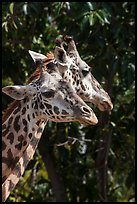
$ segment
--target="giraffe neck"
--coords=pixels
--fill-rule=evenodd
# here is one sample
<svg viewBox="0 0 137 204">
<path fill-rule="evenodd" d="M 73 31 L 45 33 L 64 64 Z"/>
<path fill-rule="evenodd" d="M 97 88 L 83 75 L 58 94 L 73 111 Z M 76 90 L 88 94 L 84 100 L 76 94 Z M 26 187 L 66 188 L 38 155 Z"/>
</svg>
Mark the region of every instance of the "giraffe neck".
<svg viewBox="0 0 137 204">
<path fill-rule="evenodd" d="M 27 103 L 23 100 L 19 101 L 17 105 L 13 110 L 6 120 L 5 120 L 3 124 L 2 141 L 2 163 L 2 176 L 3 182 L 5 181 L 15 167 L 17 163 L 22 156 L 27 147 L 31 141 L 33 136 L 34 137 L 36 138 L 41 136 L 42 132 L 43 132 L 44 126 L 40 125 L 46 122 L 39 118 L 37 113 L 35 110 L 35 105 L 34 108 L 31 102 Z"/>
<path fill-rule="evenodd" d="M 39 142 L 40 138 L 41 138 L 41 134 L 35 134 L 32 138 L 29 144 L 19 160 L 9 176 L 7 178 L 2 185 L 2 201 L 4 202 L 8 197 L 10 193 L 15 187 L 17 183 L 18 183 L 20 178 L 23 174 L 30 160 L 32 159 Z M 45 129 L 44 128 L 47 122 L 47 120 L 43 122 L 39 125 L 39 128 Z"/>
</svg>

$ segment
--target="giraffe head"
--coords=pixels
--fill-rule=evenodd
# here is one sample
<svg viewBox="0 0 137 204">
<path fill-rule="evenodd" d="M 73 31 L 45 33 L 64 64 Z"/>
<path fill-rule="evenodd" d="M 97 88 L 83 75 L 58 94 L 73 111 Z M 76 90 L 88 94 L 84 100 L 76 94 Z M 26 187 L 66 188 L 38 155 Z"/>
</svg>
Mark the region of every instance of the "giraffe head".
<svg viewBox="0 0 137 204">
<path fill-rule="evenodd" d="M 22 86 L 8 86 L 3 88 L 2 91 L 11 97 L 16 100 L 23 100 L 28 102 L 29 104 L 29 108 L 31 107 L 32 112 L 33 112 L 37 113 L 37 117 L 39 117 L 39 119 L 46 119 L 57 122 L 80 121 L 78 122 L 95 125 L 98 121 L 94 113 L 90 107 L 84 103 L 84 102 L 74 91 L 70 84 L 64 79 L 62 79 L 61 75 L 55 71 L 56 69 L 56 65 L 54 62 L 50 62 L 46 64 L 46 67 L 50 66 L 51 68 L 52 66 L 52 73 L 48 73 L 46 69 L 43 65 L 45 64 L 42 62 L 39 69 L 39 73 L 40 74 L 36 73 L 37 77 L 30 83 L 26 85 Z"/>
<path fill-rule="evenodd" d="M 70 82 L 77 93 L 84 101 L 94 103 L 101 111 L 110 110 L 114 107 L 109 96 L 107 92 L 103 89 L 99 83 L 94 77 L 91 72 L 91 67 L 88 66 L 80 57 L 78 52 L 74 41 L 72 37 L 66 36 L 65 39 L 67 42 L 67 50 L 66 52 L 64 48 L 61 40 L 59 39 L 56 40 L 55 55 L 55 59 L 57 60 L 59 69 L 62 73 L 63 77 L 67 79 Z"/>
</svg>

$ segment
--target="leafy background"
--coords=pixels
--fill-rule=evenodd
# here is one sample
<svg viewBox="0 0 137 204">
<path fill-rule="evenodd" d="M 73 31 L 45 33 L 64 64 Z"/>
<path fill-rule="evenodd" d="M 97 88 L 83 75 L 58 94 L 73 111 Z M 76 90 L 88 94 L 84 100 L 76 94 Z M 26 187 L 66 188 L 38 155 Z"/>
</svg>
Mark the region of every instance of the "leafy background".
<svg viewBox="0 0 137 204">
<path fill-rule="evenodd" d="M 55 48 L 55 38 L 64 36 L 67 34 L 73 36 L 82 59 L 86 61 L 93 69 L 93 74 L 109 94 L 111 96 L 114 107 L 111 113 L 105 112 L 100 112 L 97 108 L 93 106 L 94 111 L 99 119 L 99 124 L 95 126 L 83 126 L 76 122 L 70 123 L 57 123 L 49 122 L 45 129 L 33 160 L 29 164 L 24 175 L 8 199 L 8 202 L 27 202 L 46 201 L 91 202 L 134 202 L 134 174 L 134 152 L 135 146 L 134 129 L 135 81 L 135 67 L 134 63 L 135 59 L 135 2 L 38 2 L 2 2 L 2 9 L 2 85 L 5 86 L 11 84 L 24 84 L 27 78 L 34 70 L 34 65 L 28 53 L 29 49 L 45 54 Z M 2 96 L 2 109 L 4 110 L 12 100 L 4 94 Z M 72 146 L 68 141 L 69 136 L 78 139 Z M 66 142 L 65 145 L 57 146 L 58 144 Z"/>
</svg>

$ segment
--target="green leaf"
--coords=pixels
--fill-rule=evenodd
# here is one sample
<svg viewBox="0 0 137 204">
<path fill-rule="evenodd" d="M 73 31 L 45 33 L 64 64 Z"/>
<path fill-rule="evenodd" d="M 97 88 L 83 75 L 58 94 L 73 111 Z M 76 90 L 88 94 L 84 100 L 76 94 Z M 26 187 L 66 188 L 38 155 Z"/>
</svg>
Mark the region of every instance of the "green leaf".
<svg viewBox="0 0 137 204">
<path fill-rule="evenodd" d="M 9 7 L 10 13 L 13 14 L 14 3 L 11 3 Z"/>
<path fill-rule="evenodd" d="M 93 10 L 93 4 L 90 2 L 86 2 L 90 10 Z"/>
<path fill-rule="evenodd" d="M 95 20 L 93 14 L 93 12 L 90 16 L 89 14 L 89 22 L 90 26 L 93 26 L 95 22 Z"/>
<path fill-rule="evenodd" d="M 105 23 L 110 24 L 110 21 L 109 23 L 108 18 L 109 14 L 104 10 L 99 10 L 99 13 Z"/>
<path fill-rule="evenodd" d="M 13 25 L 15 28 L 16 30 L 17 28 L 17 26 L 13 20 Z"/>
<path fill-rule="evenodd" d="M 2 26 L 3 27 L 4 27 L 6 32 L 8 32 L 8 22 L 7 21 L 3 23 Z"/>
<path fill-rule="evenodd" d="M 26 16 L 28 13 L 28 4 L 27 3 L 23 5 L 23 10 Z"/>
<path fill-rule="evenodd" d="M 104 25 L 104 20 L 98 12 L 95 13 L 99 20 L 102 25 Z"/>
<path fill-rule="evenodd" d="M 39 174 L 46 180 L 48 180 L 48 174 L 46 170 L 44 169 L 45 170 L 41 170 L 43 169 L 39 170 Z"/>
</svg>

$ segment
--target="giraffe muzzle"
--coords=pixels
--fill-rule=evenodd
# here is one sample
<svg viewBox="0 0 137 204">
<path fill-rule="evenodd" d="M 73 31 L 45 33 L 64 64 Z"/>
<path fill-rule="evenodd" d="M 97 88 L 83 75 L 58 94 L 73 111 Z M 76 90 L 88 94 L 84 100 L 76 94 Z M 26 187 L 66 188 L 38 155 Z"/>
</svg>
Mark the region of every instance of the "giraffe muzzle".
<svg viewBox="0 0 137 204">
<path fill-rule="evenodd" d="M 90 107 L 82 106 L 81 106 L 80 110 L 80 114 L 79 111 L 77 112 L 78 116 L 78 118 L 77 118 L 80 123 L 88 125 L 96 125 L 98 122 L 98 120 L 95 114 L 91 108 Z"/>
</svg>

